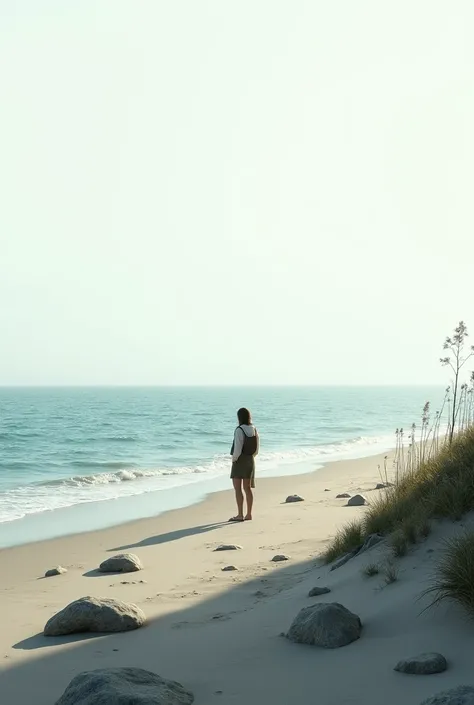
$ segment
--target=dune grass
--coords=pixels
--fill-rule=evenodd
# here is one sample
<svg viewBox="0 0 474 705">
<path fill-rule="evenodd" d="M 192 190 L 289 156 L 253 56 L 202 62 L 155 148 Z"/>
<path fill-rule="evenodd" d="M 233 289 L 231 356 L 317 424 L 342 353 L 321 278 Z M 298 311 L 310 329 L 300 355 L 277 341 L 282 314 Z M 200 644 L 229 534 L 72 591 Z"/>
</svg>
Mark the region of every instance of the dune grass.
<svg viewBox="0 0 474 705">
<path fill-rule="evenodd" d="M 396 485 L 386 490 L 371 502 L 360 522 L 352 522 L 341 529 L 326 549 L 323 556 L 326 563 L 330 563 L 336 558 L 352 550 L 363 542 L 368 535 L 377 533 L 388 537 L 394 556 L 404 555 L 410 546 L 429 534 L 431 522 L 436 519 L 449 518 L 457 521 L 467 512 L 474 509 L 474 427 L 471 426 L 454 437 L 452 443 L 446 443 L 429 459 L 399 475 Z"/>
<path fill-rule="evenodd" d="M 441 558 L 437 566 L 431 587 L 422 594 L 429 595 L 433 597 L 430 607 L 446 599 L 458 602 L 470 615 L 474 617 L 474 532 L 469 532 L 445 541 Z"/>
</svg>

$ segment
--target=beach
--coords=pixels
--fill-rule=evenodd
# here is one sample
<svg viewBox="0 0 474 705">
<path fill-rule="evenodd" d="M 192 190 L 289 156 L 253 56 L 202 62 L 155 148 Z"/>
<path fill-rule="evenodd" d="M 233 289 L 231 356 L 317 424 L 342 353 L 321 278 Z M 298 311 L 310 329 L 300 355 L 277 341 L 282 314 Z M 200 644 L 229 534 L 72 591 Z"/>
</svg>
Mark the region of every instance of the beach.
<svg viewBox="0 0 474 705">
<path fill-rule="evenodd" d="M 379 576 L 369 580 L 361 575 L 361 567 L 378 555 L 382 561 L 384 548 L 378 546 L 333 572 L 318 559 L 327 541 L 347 521 L 360 517 L 364 507 L 346 507 L 347 500 L 335 498 L 339 493 L 363 493 L 370 503 L 376 496 L 383 456 L 331 463 L 311 474 L 257 480 L 254 521 L 241 524 L 226 523 L 235 510 L 232 492 L 213 493 L 201 503 L 158 516 L 97 531 L 4 549 L 0 552 L 2 628 L 0 638 L 2 701 L 14 705 L 38 705 L 54 704 L 74 676 L 83 671 L 107 667 L 132 666 L 144 668 L 179 682 L 194 694 L 195 703 L 304 704 L 316 699 L 325 705 L 360 702 L 414 705 L 433 693 L 469 680 L 471 629 L 462 614 L 452 607 L 420 613 L 424 603 L 415 601 L 425 587 L 441 537 L 451 530 L 452 525 L 436 528 L 431 538 L 402 561 L 398 582 L 382 586 Z M 70 602 L 85 595 L 115 598 L 138 605 L 146 613 L 147 625 L 135 631 L 102 636 L 44 637 L 41 632 L 47 620 Z M 292 644 L 283 637 L 298 611 L 316 600 L 340 602 L 362 619 L 362 639 L 343 648 L 330 650 Z M 457 668 L 429 678 L 416 678 L 393 672 L 397 660 L 424 651 L 440 651 L 455 662 Z M 126 551 L 138 555 L 145 569 L 129 574 L 98 574 L 95 569 L 109 556 Z M 317 585 L 330 587 L 330 594 L 308 599 L 308 591 Z M 66 574 L 44 579 L 45 571 L 59 564 L 68 569 Z M 216 553 L 219 544 L 239 544 L 242 549 Z M 304 502 L 284 503 L 289 494 L 299 494 Z M 285 554 L 289 560 L 277 563 L 271 561 L 276 554 Z M 232 563 L 236 571 L 221 570 Z"/>
</svg>

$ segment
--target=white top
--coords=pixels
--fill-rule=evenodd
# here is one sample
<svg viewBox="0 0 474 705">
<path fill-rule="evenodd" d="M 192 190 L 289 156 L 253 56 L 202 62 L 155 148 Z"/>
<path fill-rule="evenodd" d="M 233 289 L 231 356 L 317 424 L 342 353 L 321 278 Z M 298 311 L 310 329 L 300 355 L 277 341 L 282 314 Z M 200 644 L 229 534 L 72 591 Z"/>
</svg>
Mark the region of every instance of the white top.
<svg viewBox="0 0 474 705">
<path fill-rule="evenodd" d="M 235 463 L 240 456 L 242 452 L 244 440 L 244 434 L 249 437 L 254 437 L 256 434 L 256 430 L 254 425 L 248 425 L 242 424 L 241 427 L 236 428 L 234 435 L 234 452 L 231 460 Z M 259 448 L 259 444 L 257 440 L 257 449 L 256 454 L 258 454 Z"/>
</svg>

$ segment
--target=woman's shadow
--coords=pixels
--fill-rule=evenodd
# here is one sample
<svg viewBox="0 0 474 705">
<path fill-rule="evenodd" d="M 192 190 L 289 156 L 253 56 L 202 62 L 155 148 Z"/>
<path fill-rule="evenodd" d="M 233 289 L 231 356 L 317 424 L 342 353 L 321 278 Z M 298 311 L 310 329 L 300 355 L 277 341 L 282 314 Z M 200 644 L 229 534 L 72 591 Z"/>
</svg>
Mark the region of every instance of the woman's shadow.
<svg viewBox="0 0 474 705">
<path fill-rule="evenodd" d="M 197 535 L 209 532 L 228 524 L 228 522 L 218 522 L 220 523 L 207 524 L 169 532 L 146 538 L 138 542 L 108 549 L 108 552 L 124 551 L 136 548 L 157 545 L 174 541 L 190 536 Z"/>
</svg>

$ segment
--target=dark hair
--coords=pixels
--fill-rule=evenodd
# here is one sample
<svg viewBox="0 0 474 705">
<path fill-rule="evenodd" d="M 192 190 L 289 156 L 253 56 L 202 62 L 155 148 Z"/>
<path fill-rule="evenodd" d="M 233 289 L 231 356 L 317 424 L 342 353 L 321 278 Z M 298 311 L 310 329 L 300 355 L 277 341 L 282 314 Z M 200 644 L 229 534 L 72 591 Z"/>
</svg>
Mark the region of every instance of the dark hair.
<svg viewBox="0 0 474 705">
<path fill-rule="evenodd" d="M 252 421 L 250 411 L 246 408 L 240 408 L 237 413 L 239 424 L 240 425 L 250 425 Z"/>
</svg>

